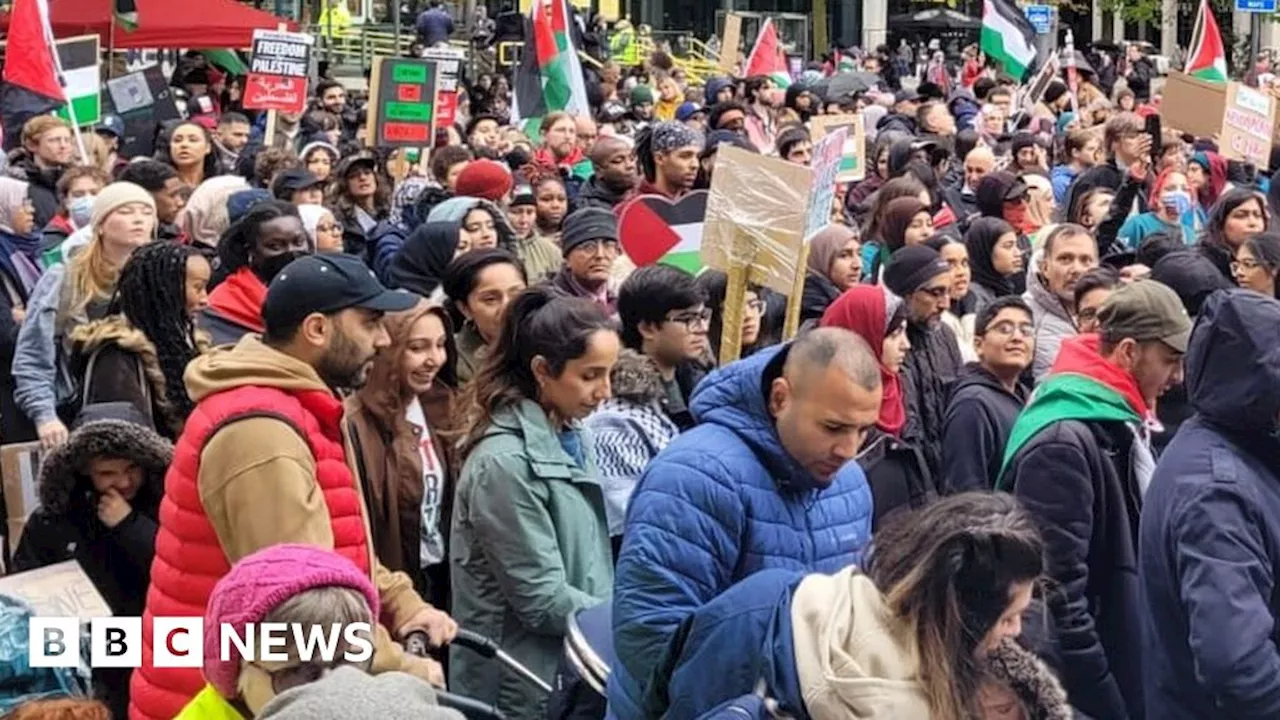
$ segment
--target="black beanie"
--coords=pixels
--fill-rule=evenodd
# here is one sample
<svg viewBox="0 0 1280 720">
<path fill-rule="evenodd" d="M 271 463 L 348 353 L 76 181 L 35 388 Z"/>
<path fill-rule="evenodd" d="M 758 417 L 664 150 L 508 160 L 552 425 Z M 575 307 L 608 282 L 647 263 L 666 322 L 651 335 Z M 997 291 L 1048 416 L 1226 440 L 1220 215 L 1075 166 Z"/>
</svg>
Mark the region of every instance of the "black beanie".
<svg viewBox="0 0 1280 720">
<path fill-rule="evenodd" d="M 567 257 L 576 246 L 595 240 L 607 240 L 618 241 L 617 219 L 613 213 L 602 208 L 588 207 L 573 212 L 564 219 L 562 227 L 561 241 L 563 256 Z"/>
<path fill-rule="evenodd" d="M 884 282 L 893 293 L 904 298 L 916 291 L 934 277 L 951 271 L 950 267 L 937 251 L 925 245 L 902 247 L 891 255 L 884 273 Z"/>
<path fill-rule="evenodd" d="M 1043 94 L 1043 100 L 1047 105 L 1055 102 L 1068 92 L 1067 84 L 1055 80 L 1048 85 Z"/>
</svg>

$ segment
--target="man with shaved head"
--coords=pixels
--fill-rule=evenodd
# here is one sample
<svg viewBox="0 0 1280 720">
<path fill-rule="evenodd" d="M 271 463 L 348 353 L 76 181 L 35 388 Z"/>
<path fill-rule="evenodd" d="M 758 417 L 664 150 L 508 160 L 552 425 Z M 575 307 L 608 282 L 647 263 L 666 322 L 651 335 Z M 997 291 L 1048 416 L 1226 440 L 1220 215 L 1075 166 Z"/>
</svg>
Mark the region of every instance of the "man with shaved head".
<svg viewBox="0 0 1280 720">
<path fill-rule="evenodd" d="M 994 153 L 989 147 L 979 144 L 964 157 L 964 173 L 963 180 L 959 188 L 953 188 L 945 192 L 947 202 L 959 216 L 960 224 L 966 228 L 972 218 L 980 215 L 976 200 L 976 189 L 983 178 L 994 169 L 996 160 Z"/>
<path fill-rule="evenodd" d="M 580 189 L 574 208 L 595 207 L 612 211 L 636 185 L 638 181 L 637 165 L 633 148 L 629 140 L 614 136 L 604 136 L 598 138 L 591 147 L 588 155 L 593 167 L 593 175 Z"/>
<path fill-rule="evenodd" d="M 858 562 L 870 532 L 871 496 L 865 477 L 854 458 L 868 430 L 877 422 L 882 396 L 879 361 L 862 339 L 844 329 L 824 327 L 715 371 L 697 386 L 688 405 L 698 424 L 672 442 L 648 465 L 631 498 L 616 574 L 612 611 L 617 662 L 610 672 L 609 711 L 621 720 L 640 718 L 649 678 L 673 634 L 687 617 L 736 582 L 759 571 L 776 568 L 827 573 Z"/>
</svg>

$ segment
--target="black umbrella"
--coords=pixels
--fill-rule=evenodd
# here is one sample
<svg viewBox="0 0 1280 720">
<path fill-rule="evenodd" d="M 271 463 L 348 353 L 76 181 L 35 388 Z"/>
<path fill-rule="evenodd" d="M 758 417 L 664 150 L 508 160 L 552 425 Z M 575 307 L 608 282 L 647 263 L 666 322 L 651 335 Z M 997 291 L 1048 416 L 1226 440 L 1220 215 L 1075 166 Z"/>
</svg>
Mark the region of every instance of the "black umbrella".
<svg viewBox="0 0 1280 720">
<path fill-rule="evenodd" d="M 895 29 L 905 28 L 913 30 L 979 30 L 982 24 L 980 20 L 949 9 L 930 9 L 914 13 L 896 15 L 889 18 L 889 25 Z"/>
<path fill-rule="evenodd" d="M 865 93 L 880 82 L 880 77 L 873 73 L 854 71 L 840 73 L 823 79 L 810 86 L 811 91 L 828 102 L 837 102 L 859 93 Z"/>
<path fill-rule="evenodd" d="M 1084 53 L 1077 49 L 1070 52 L 1062 51 L 1060 58 L 1060 66 L 1065 70 L 1068 63 L 1068 55 L 1074 59 L 1075 68 L 1079 71 L 1094 74 L 1096 74 L 1096 70 L 1089 61 Z"/>
</svg>

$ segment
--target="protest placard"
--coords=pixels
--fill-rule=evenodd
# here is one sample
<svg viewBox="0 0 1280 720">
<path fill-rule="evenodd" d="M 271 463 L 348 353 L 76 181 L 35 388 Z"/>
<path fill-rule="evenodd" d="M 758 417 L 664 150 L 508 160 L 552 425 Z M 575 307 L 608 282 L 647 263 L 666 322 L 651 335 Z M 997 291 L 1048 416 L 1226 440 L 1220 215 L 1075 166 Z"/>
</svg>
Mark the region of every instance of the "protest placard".
<svg viewBox="0 0 1280 720">
<path fill-rule="evenodd" d="M 76 561 L 68 560 L 63 562 L 24 572 L 0 577 L 0 594 L 16 597 L 30 605 L 36 616 L 68 617 L 77 618 L 110 617 L 113 613 L 88 576 Z"/>
<path fill-rule="evenodd" d="M 7 513 L 6 524 L 11 547 L 15 548 L 27 519 L 37 506 L 38 498 L 36 482 L 42 455 L 39 442 L 27 442 L 0 446 L 0 472 L 3 476 L 3 494 Z"/>
<path fill-rule="evenodd" d="M 302 113 L 305 109 L 308 98 L 307 91 L 311 48 L 314 38 L 308 34 L 258 29 L 254 31 L 249 73 L 245 80 L 243 106 L 248 109 L 269 110 L 292 113 Z"/>
<path fill-rule="evenodd" d="M 457 116 L 459 81 L 462 65 L 467 59 L 466 51 L 459 48 L 447 47 L 449 48 L 428 48 L 422 51 L 422 58 L 434 60 L 438 63 L 439 74 L 435 124 L 436 129 L 454 124 Z"/>
<path fill-rule="evenodd" d="M 1199 137 L 1212 138 L 1221 128 L 1225 106 L 1225 85 L 1207 82 L 1176 71 L 1170 71 L 1161 98 L 1160 112 L 1164 126 Z"/>
<path fill-rule="evenodd" d="M 439 75 L 438 61 L 429 59 L 375 57 L 372 65 L 367 116 L 368 144 L 378 147 L 429 147 L 433 144 Z"/>
<path fill-rule="evenodd" d="M 1220 137 L 1220 152 L 1225 158 L 1253 163 L 1257 168 L 1268 168 L 1276 113 L 1274 97 L 1236 82 L 1230 82 L 1227 86 L 1225 107 L 1222 118 Z"/>
<path fill-rule="evenodd" d="M 826 136 L 843 128 L 847 128 L 847 133 L 844 140 L 840 167 L 835 181 L 840 183 L 855 182 L 864 179 L 866 174 L 866 136 L 864 123 L 861 114 L 813 116 L 810 121 L 811 133 L 815 142 Z"/>
<path fill-rule="evenodd" d="M 742 16 L 731 12 L 726 15 L 721 41 L 718 65 L 719 72 L 734 76 L 739 58 L 739 49 L 741 42 Z"/>
<path fill-rule="evenodd" d="M 796 273 L 803 272 L 802 247 L 813 177 L 811 168 L 725 145 L 718 151 L 702 238 L 702 261 L 704 266 L 724 271 L 728 279 L 723 314 L 723 332 L 720 355 L 722 365 L 740 357 L 742 321 L 747 283 L 763 284 L 789 297 L 795 293 Z"/>
<path fill-rule="evenodd" d="M 181 117 L 172 91 L 160 65 L 152 65 L 141 71 L 128 74 L 106 81 L 107 92 L 103 93 L 102 102 L 103 113 L 118 114 L 124 122 L 124 134 L 119 139 L 118 151 L 121 157 L 153 156 L 156 128 L 164 123 Z"/>
</svg>

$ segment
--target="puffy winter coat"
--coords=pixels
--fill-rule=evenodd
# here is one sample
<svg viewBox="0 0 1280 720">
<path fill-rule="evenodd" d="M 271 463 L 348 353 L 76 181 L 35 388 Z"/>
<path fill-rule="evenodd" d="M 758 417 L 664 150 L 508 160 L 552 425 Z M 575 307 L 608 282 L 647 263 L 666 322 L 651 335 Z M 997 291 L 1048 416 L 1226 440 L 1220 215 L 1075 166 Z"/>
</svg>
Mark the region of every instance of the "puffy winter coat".
<svg viewBox="0 0 1280 720">
<path fill-rule="evenodd" d="M 761 389 L 782 372 L 789 345 L 766 350 L 714 372 L 697 386 L 689 406 L 699 424 L 672 442 L 648 466 L 631 500 L 617 571 L 613 601 L 615 651 L 620 660 L 608 679 L 611 712 L 623 720 L 642 716 L 639 704 L 662 649 L 685 618 L 737 581 L 767 567 L 828 573 L 858 561 L 869 534 L 872 506 L 867 480 L 855 461 L 847 464 L 824 487 L 783 448 Z"/>
<path fill-rule="evenodd" d="M 1145 500 L 1139 531 L 1139 579 L 1142 600 L 1143 684 L 1148 719 L 1280 718 L 1280 650 L 1276 630 L 1280 606 L 1276 578 L 1280 576 L 1280 441 L 1273 435 L 1280 406 L 1280 361 L 1274 353 L 1280 342 L 1280 304 L 1244 289 L 1213 294 L 1203 308 L 1186 357 L 1187 387 L 1195 415 L 1184 423 L 1161 457 Z"/>
</svg>

